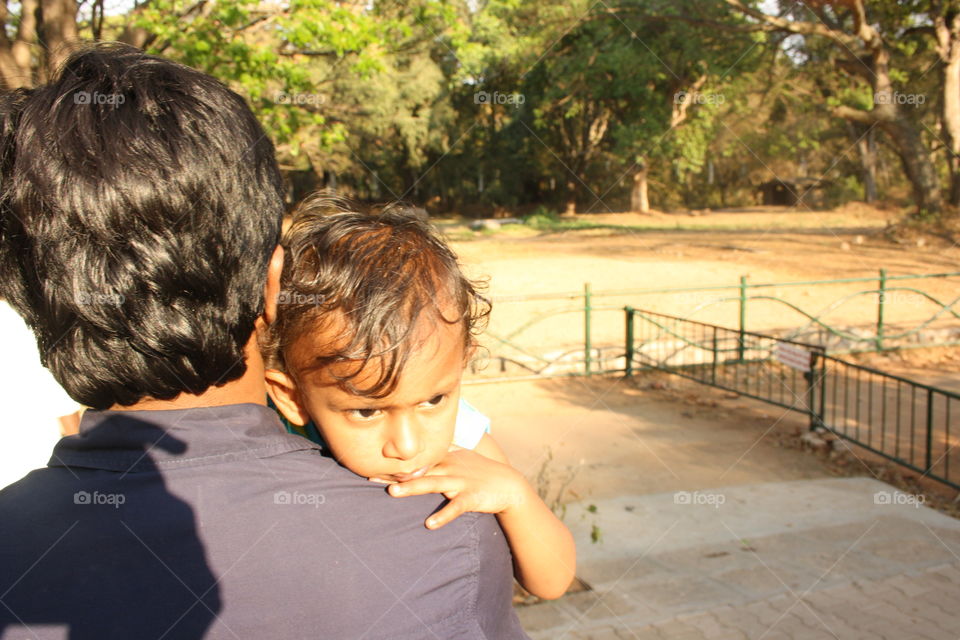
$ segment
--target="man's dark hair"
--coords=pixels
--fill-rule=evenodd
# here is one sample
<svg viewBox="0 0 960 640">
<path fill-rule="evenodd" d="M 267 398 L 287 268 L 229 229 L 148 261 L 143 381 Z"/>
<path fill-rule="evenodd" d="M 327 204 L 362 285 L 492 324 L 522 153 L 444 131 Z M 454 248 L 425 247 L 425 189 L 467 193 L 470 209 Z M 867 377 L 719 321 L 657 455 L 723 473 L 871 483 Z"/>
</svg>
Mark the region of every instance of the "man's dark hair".
<svg viewBox="0 0 960 640">
<path fill-rule="evenodd" d="M 268 367 L 286 370 L 289 351 L 299 338 L 313 331 L 333 332 L 321 353 L 310 354 L 310 370 L 319 370 L 341 362 L 355 364 L 344 374 L 331 375 L 344 390 L 366 397 L 381 398 L 392 393 L 411 354 L 421 346 L 418 331 L 420 320 L 462 325 L 465 351 L 472 347 L 490 312 L 490 303 L 479 293 L 480 285 L 463 274 L 455 254 L 426 221 L 402 205 L 391 205 L 378 212 L 344 211 L 344 204 L 322 196 L 307 199 L 294 214 L 293 221 L 282 242 L 286 253 L 276 319 L 263 346 Z M 351 382 L 372 359 L 380 366 L 378 380 L 360 389 Z"/>
<path fill-rule="evenodd" d="M 43 362 L 73 399 L 94 408 L 133 404 L 144 398 L 170 399 L 183 392 L 196 394 L 242 376 L 246 369 L 242 351 L 263 308 L 263 291 L 269 259 L 279 239 L 283 208 L 281 181 L 272 144 L 242 98 L 208 75 L 124 45 L 98 45 L 73 54 L 52 83 L 33 90 L 10 92 L 0 99 L 0 292 L 35 331 Z"/>
</svg>

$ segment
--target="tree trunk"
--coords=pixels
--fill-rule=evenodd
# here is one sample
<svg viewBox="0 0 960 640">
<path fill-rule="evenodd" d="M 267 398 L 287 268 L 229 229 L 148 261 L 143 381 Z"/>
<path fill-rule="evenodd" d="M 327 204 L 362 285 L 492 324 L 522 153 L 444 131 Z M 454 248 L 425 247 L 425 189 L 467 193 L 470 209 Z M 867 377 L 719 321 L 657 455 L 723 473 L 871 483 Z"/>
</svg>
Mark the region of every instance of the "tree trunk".
<svg viewBox="0 0 960 640">
<path fill-rule="evenodd" d="M 874 125 L 867 127 L 847 121 L 848 128 L 851 136 L 855 141 L 861 165 L 861 180 L 864 192 L 864 201 L 868 203 L 874 202 L 878 199 L 877 180 L 877 159 L 875 133 Z"/>
<path fill-rule="evenodd" d="M 913 196 L 920 215 L 939 215 L 942 210 L 942 202 L 939 179 L 928 152 L 922 141 L 919 131 L 913 122 L 901 116 L 897 120 L 881 122 L 880 126 L 893 142 L 913 191 Z"/>
<path fill-rule="evenodd" d="M 0 81 L 3 89 L 8 90 L 24 87 L 28 87 L 32 85 L 29 72 L 25 73 L 16 63 L 8 48 L 4 46 L 0 46 Z"/>
<path fill-rule="evenodd" d="M 635 212 L 648 213 L 650 209 L 649 205 L 648 192 L 647 167 L 645 163 L 639 163 L 633 177 L 634 183 L 631 193 L 631 210 Z"/>
<path fill-rule="evenodd" d="M 876 202 L 878 198 L 877 175 L 877 149 L 876 138 L 874 129 L 869 129 L 861 142 L 862 146 L 862 161 L 864 178 L 864 194 L 865 202 L 870 203 Z"/>
<path fill-rule="evenodd" d="M 889 72 L 889 53 L 884 46 L 876 45 L 872 48 L 874 54 L 872 60 L 872 84 L 874 99 L 874 108 L 869 112 L 840 105 L 832 111 L 840 117 L 865 125 L 877 124 L 889 137 L 900 159 L 906 176 L 912 187 L 913 197 L 919 215 L 940 216 L 943 206 L 939 179 L 928 149 L 924 146 L 917 123 L 907 115 L 903 106 L 898 103 Z"/>
<path fill-rule="evenodd" d="M 944 82 L 943 119 L 943 132 L 945 141 L 950 180 L 950 189 L 948 197 L 949 204 L 960 207 L 960 86 L 960 82 L 954 81 L 952 88 L 953 99 L 948 102 L 947 97 L 950 87 L 949 83 Z"/>
<path fill-rule="evenodd" d="M 69 56 L 73 45 L 78 41 L 78 31 L 76 22 L 77 12 L 76 0 L 41 0 L 42 22 L 40 26 L 40 33 L 43 46 L 47 49 L 47 78 L 51 78 Z"/>
<path fill-rule="evenodd" d="M 38 5 L 36 0 L 22 0 L 19 24 L 13 40 L 8 37 L 5 31 L 0 34 L 0 79 L 4 89 L 11 89 L 34 86 L 35 80 L 31 62 L 31 48 L 36 42 L 36 32 Z M 0 16 L 3 24 L 7 24 L 9 16 L 5 1 L 0 6 Z"/>
<path fill-rule="evenodd" d="M 915 203 L 921 215 L 940 215 L 942 208 L 939 180 L 928 150 L 924 147 L 917 124 L 907 116 L 898 101 L 891 79 L 890 64 L 890 52 L 887 44 L 873 23 L 868 19 L 865 0 L 847 0 L 835 3 L 849 9 L 853 22 L 852 32 L 846 32 L 821 20 L 813 21 L 792 20 L 779 16 L 771 15 L 740 0 L 724 0 L 728 5 L 766 25 L 766 29 L 826 38 L 842 51 L 852 53 L 862 45 L 866 50 L 865 54 L 853 54 L 856 62 L 849 69 L 871 84 L 874 100 L 874 107 L 869 111 L 840 106 L 833 109 L 833 114 L 858 123 L 868 125 L 878 124 L 889 136 L 900 158 L 906 175 L 911 184 Z M 934 21 L 939 44 L 943 42 L 944 25 L 951 36 L 960 34 L 960 21 L 954 18 L 949 26 L 939 17 Z"/>
<path fill-rule="evenodd" d="M 943 64 L 942 79 L 942 127 L 950 179 L 949 204 L 960 207 L 960 14 L 953 17 L 949 24 L 944 18 L 938 17 L 935 21 L 935 29 L 938 43 L 937 50 Z"/>
<path fill-rule="evenodd" d="M 563 215 L 572 216 L 576 215 L 576 184 L 572 181 L 568 181 L 566 184 L 568 196 L 567 197 L 566 208 Z"/>
</svg>

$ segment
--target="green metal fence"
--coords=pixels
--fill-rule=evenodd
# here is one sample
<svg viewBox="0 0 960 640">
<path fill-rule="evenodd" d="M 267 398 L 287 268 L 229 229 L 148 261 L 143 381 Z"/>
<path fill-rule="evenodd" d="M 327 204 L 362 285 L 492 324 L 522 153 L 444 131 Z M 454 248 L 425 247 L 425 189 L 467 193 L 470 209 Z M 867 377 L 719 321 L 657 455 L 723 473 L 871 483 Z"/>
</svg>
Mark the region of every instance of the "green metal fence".
<svg viewBox="0 0 960 640">
<path fill-rule="evenodd" d="M 826 355 L 822 347 L 626 307 L 626 375 L 640 368 L 657 369 L 807 415 L 811 428 L 823 428 L 860 447 L 953 488 L 960 489 L 956 469 L 960 461 L 960 425 L 953 425 L 960 413 L 960 394 Z"/>
<path fill-rule="evenodd" d="M 957 437 L 960 425 L 954 424 L 960 415 L 960 394 L 829 356 L 823 356 L 815 368 L 816 383 L 812 394 L 817 426 L 822 426 L 848 441 L 932 479 L 960 490 L 956 469 L 960 459 L 960 441 Z"/>
<path fill-rule="evenodd" d="M 822 347 L 685 319 L 627 307 L 625 311 L 626 375 L 632 375 L 636 369 L 654 369 L 663 370 L 705 384 L 806 414 L 812 426 L 819 423 L 815 394 L 818 387 L 813 373 L 824 354 Z"/>
<path fill-rule="evenodd" d="M 671 315 L 723 325 L 727 319 L 745 334 L 752 331 L 804 343 L 821 345 L 832 354 L 906 347 L 960 345 L 960 272 L 893 275 L 881 269 L 876 278 L 850 278 L 829 280 L 753 283 L 743 275 L 736 284 L 716 286 L 594 291 L 588 282 L 581 292 L 522 296 L 495 296 L 492 323 L 482 339 L 492 365 L 475 371 L 474 378 L 494 379 L 578 375 L 624 370 L 622 319 L 623 307 L 643 301 L 644 308 L 662 312 L 665 301 L 673 306 Z M 841 289 L 836 298 L 815 308 L 801 304 L 803 295 L 832 288 Z M 833 318 L 853 306 L 859 319 L 852 322 Z M 763 304 L 766 323 L 754 320 Z M 938 292 L 923 288 L 924 284 L 940 286 Z M 568 321 L 573 314 L 582 318 L 579 324 Z M 770 324 L 769 317 L 777 318 L 777 327 Z M 873 285 L 863 289 L 855 287 L 861 284 Z"/>
<path fill-rule="evenodd" d="M 939 279 L 948 293 L 959 273 L 890 276 L 882 269 L 877 279 L 858 278 L 824 281 L 752 284 L 744 276 L 736 286 L 593 292 L 588 283 L 581 293 L 506 297 L 494 298 L 494 318 L 510 305 L 530 305 L 524 313 L 508 313 L 514 324 L 494 324 L 481 339 L 496 365 L 476 374 L 472 381 L 494 380 L 616 373 L 630 375 L 640 367 L 663 370 L 704 384 L 728 390 L 806 415 L 812 428 L 821 427 L 854 444 L 954 488 L 960 489 L 954 470 L 960 462 L 960 425 L 951 425 L 960 413 L 959 394 L 842 360 L 829 347 L 842 340 L 849 351 L 905 346 L 903 339 L 917 337 L 909 346 L 924 345 L 922 331 L 939 323 L 948 333 L 930 341 L 934 345 L 960 344 L 960 315 L 956 307 L 960 298 L 939 296 L 914 286 L 899 286 L 902 282 Z M 614 303 L 615 298 L 667 295 L 683 292 L 732 291 L 734 295 L 710 300 L 688 311 L 686 317 Z M 811 312 L 778 295 L 769 295 L 763 290 L 858 284 L 868 282 L 877 286 L 847 293 L 817 312 Z M 772 332 L 747 329 L 752 303 L 783 304 L 806 319 L 806 325 Z M 827 313 L 864 296 L 874 296 L 869 332 L 834 326 L 823 320 Z M 688 316 L 712 304 L 736 302 L 736 326 L 731 328 L 692 319 Z M 904 304 L 903 291 L 930 304 L 930 313 L 905 328 L 898 305 Z M 814 340 L 798 340 L 798 335 L 813 336 Z M 570 322 L 571 315 L 581 317 L 580 322 Z"/>
</svg>

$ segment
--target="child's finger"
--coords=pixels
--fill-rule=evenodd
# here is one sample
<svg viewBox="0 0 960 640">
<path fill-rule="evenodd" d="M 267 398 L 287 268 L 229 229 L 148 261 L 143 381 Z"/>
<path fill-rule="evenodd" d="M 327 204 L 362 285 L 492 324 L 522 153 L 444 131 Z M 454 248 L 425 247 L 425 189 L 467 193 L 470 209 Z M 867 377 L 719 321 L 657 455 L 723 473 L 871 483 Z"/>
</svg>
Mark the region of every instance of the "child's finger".
<svg viewBox="0 0 960 640">
<path fill-rule="evenodd" d="M 394 484 L 389 486 L 388 490 L 391 495 L 395 497 L 402 497 L 435 493 L 452 494 L 462 489 L 462 480 L 449 476 L 425 476 L 420 478 L 401 483 Z"/>
<path fill-rule="evenodd" d="M 451 500 L 441 509 L 432 515 L 427 519 L 425 524 L 428 529 L 434 530 L 438 529 L 452 521 L 467 511 L 466 507 L 461 500 Z"/>
</svg>

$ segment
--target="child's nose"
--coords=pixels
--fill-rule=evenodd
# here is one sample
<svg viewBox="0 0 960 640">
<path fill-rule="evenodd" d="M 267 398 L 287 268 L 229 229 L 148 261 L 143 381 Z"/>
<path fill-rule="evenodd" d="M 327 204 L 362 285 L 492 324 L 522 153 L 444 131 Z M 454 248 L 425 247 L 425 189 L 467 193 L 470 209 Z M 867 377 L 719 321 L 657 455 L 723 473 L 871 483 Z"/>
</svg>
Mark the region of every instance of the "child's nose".
<svg viewBox="0 0 960 640">
<path fill-rule="evenodd" d="M 419 421 L 414 416 L 398 416 L 393 422 L 390 429 L 390 433 L 384 448 L 384 456 L 404 460 L 414 459 L 422 450 L 422 439 Z"/>
</svg>

